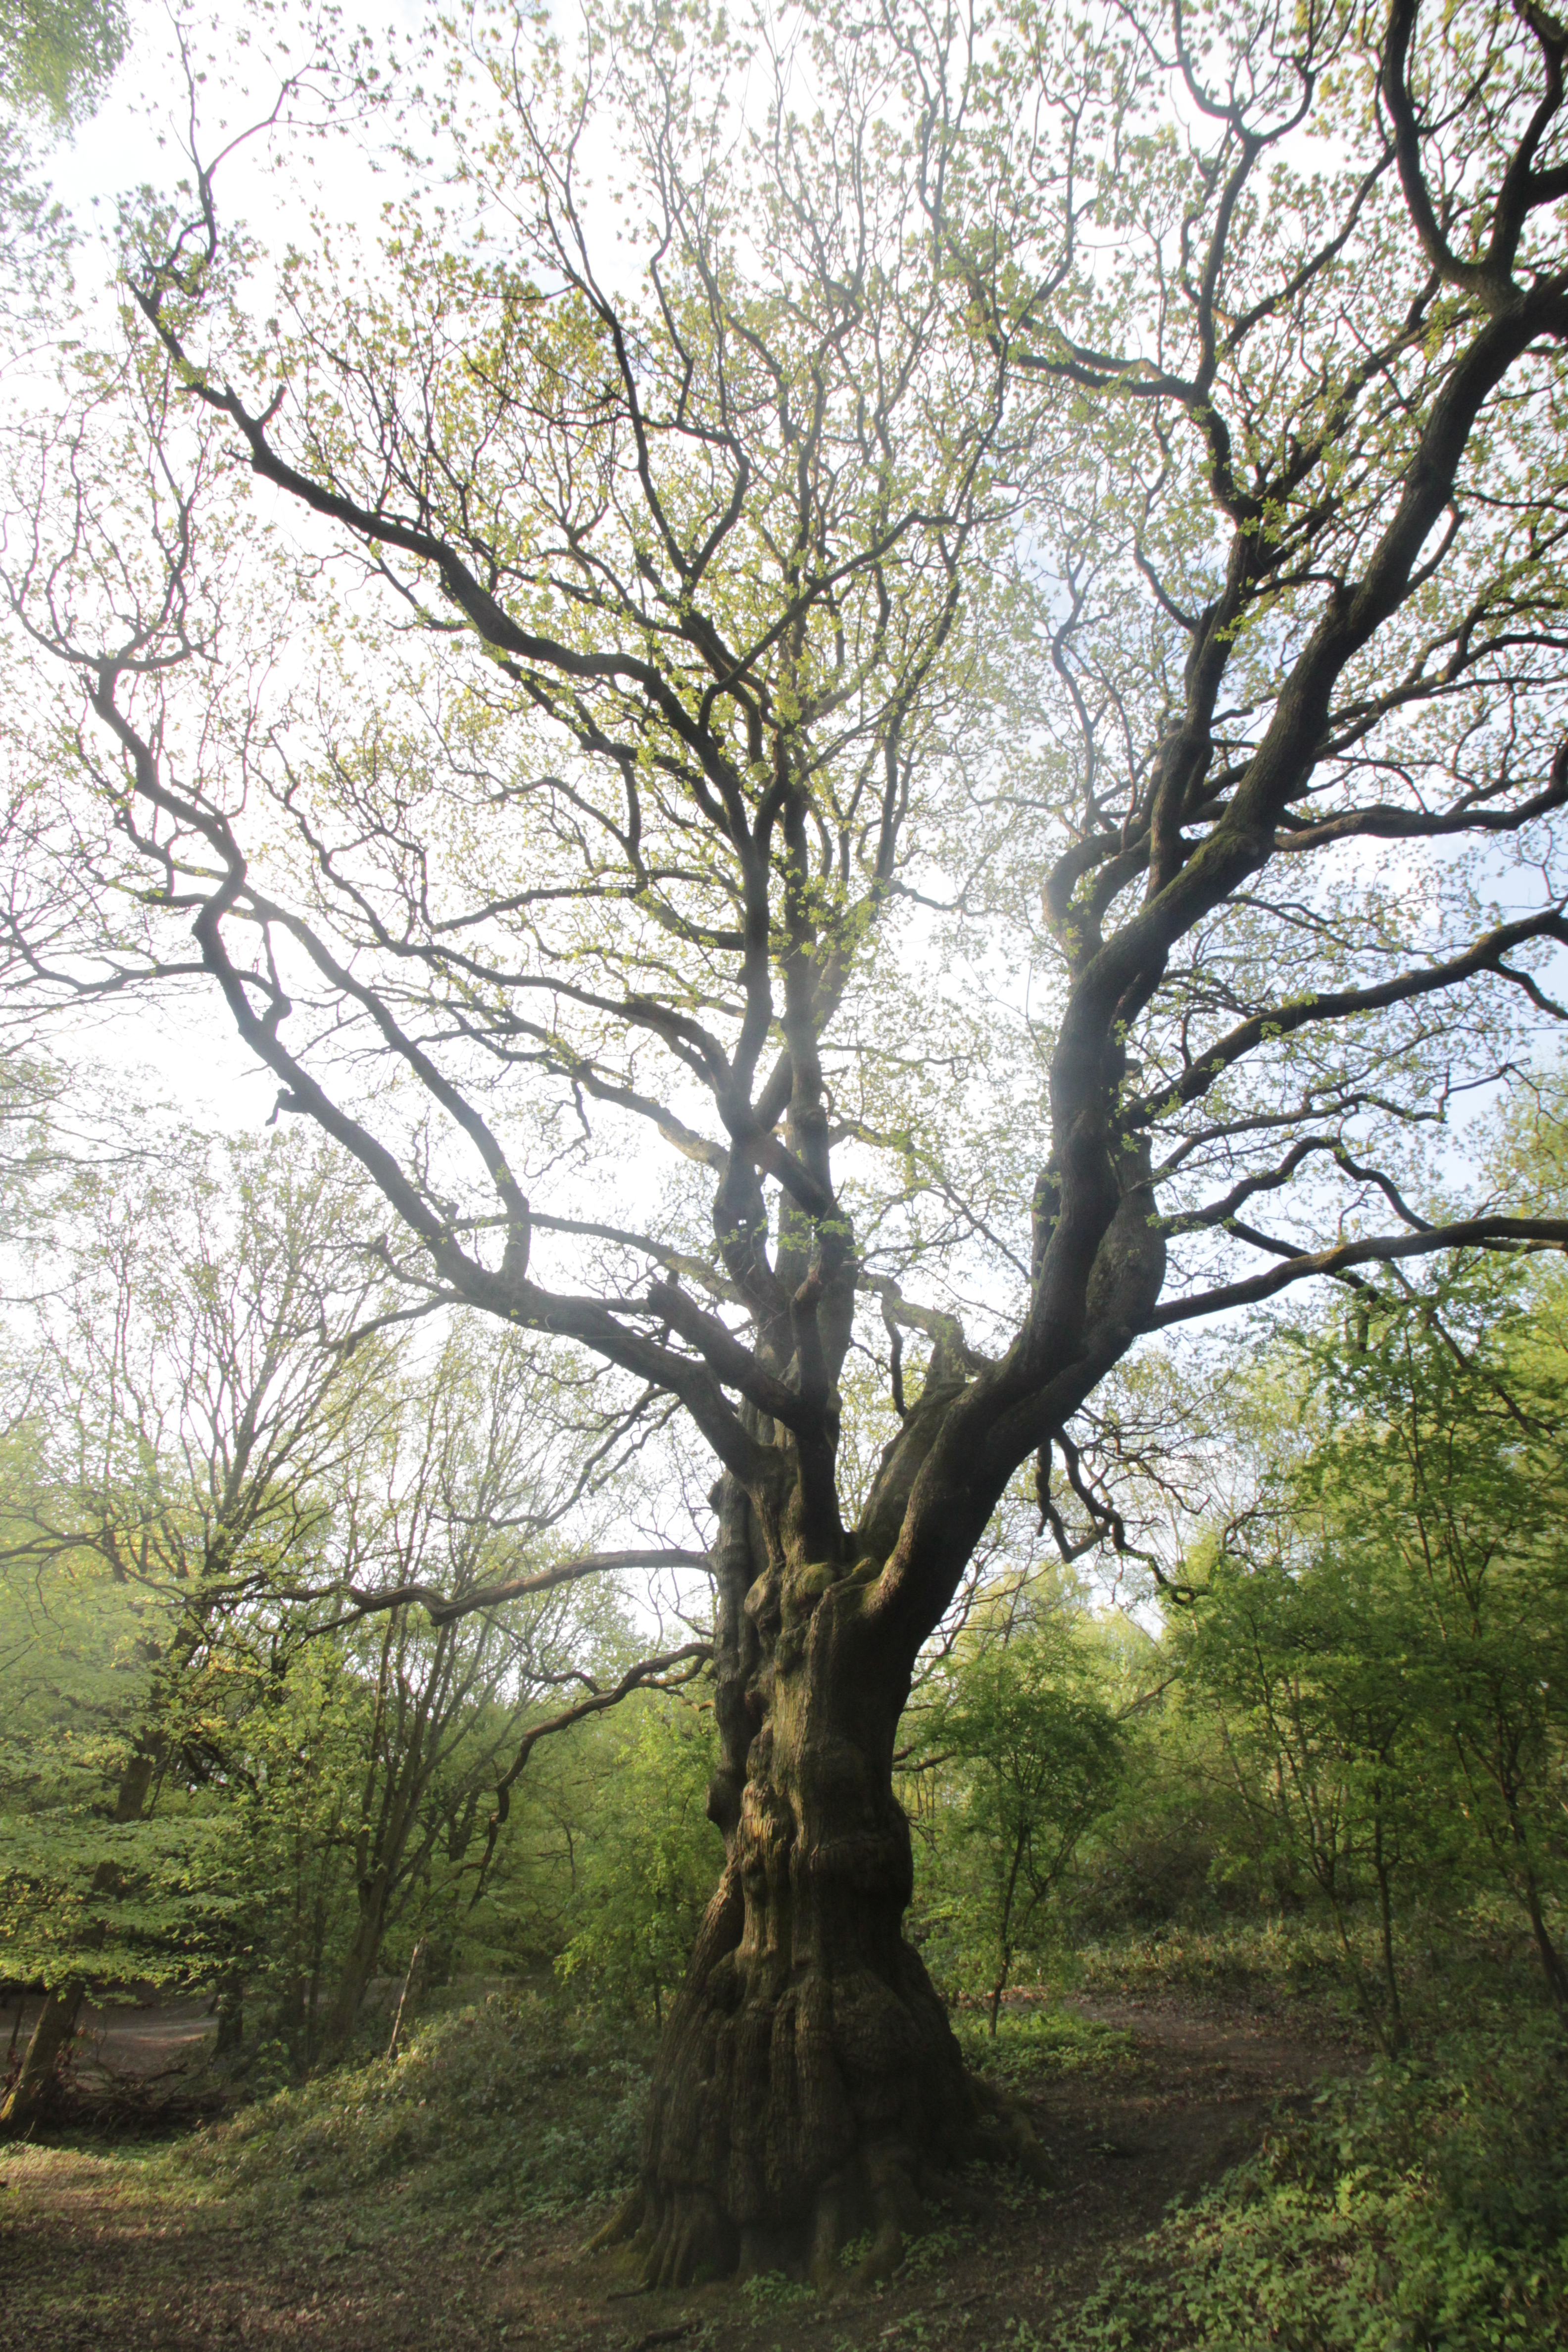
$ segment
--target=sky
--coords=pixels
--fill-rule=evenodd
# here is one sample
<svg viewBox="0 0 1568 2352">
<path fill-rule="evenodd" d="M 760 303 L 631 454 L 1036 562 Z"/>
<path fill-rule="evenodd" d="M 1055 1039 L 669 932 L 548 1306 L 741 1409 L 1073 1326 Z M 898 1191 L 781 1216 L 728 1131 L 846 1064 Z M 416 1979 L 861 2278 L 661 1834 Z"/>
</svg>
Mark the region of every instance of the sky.
<svg viewBox="0 0 1568 2352">
<path fill-rule="evenodd" d="M 243 1045 L 216 992 L 191 989 L 171 997 L 144 997 L 118 1011 L 101 1012 L 71 1031 L 71 1052 L 130 1084 L 142 1098 L 219 1131 L 252 1130 L 270 1118 L 278 1083 Z M 132 43 L 100 110 L 45 160 L 56 194 L 84 226 L 111 233 L 119 194 L 143 184 L 172 185 L 182 174 L 188 114 L 169 17 L 161 8 L 132 5 Z M 305 226 L 310 198 L 317 194 L 335 218 L 373 227 L 387 185 L 360 167 L 344 142 L 310 149 L 295 141 L 287 175 L 271 169 L 275 151 L 264 137 L 241 145 L 225 160 L 218 177 L 222 201 L 231 217 L 261 224 L 274 247 Z M 209 154 L 237 129 L 265 117 L 274 102 L 278 76 L 263 61 L 235 47 L 230 53 L 229 87 L 206 90 L 204 114 L 216 126 Z M 363 0 L 355 16 L 382 38 L 409 31 L 428 16 L 420 0 Z M 0 396 L 18 398 L 17 378 L 11 376 Z"/>
</svg>

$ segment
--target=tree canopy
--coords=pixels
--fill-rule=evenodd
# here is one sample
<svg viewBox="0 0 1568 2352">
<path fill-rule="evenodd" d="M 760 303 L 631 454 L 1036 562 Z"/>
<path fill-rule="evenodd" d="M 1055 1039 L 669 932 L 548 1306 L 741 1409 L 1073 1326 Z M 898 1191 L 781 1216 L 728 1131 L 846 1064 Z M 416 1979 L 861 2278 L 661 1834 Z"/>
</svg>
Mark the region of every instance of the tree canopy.
<svg viewBox="0 0 1568 2352">
<path fill-rule="evenodd" d="M 964 1382 L 914 1515 L 861 1528 L 921 1629 L 1019 1461 L 1049 1446 L 1140 1331 L 1459 1238 L 1562 1237 L 1483 1194 L 1427 1214 L 1407 1202 L 1412 1132 L 1517 1055 L 1521 1024 L 1555 1017 L 1537 972 L 1563 933 L 1549 842 L 1568 775 L 1554 719 L 1561 650 L 1557 36 L 1527 11 L 1474 9 L 1428 26 L 1404 6 L 1313 18 L 1163 19 L 803 20 L 790 33 L 632 14 L 591 19 L 580 60 L 507 16 L 464 20 L 433 172 L 398 201 L 383 248 L 292 250 L 263 320 L 200 156 L 188 212 L 159 203 L 127 218 L 127 286 L 142 322 L 111 376 L 13 439 L 32 516 L 6 566 L 16 617 L 78 679 L 100 724 L 77 742 L 78 789 L 37 823 L 107 893 L 151 860 L 137 936 L 103 944 L 112 972 L 35 947 L 38 978 L 66 991 L 204 971 L 284 1092 L 360 1155 L 405 1224 L 409 1277 L 579 1343 L 686 1407 L 723 1464 L 760 1488 L 782 1446 L 808 1555 L 845 1543 L 833 1474 L 845 1349 L 855 1324 L 896 1356 L 917 1268 L 928 1314 L 970 1299 L 995 1360 L 942 1349 L 942 1377 Z M 281 544 L 238 490 L 231 457 L 319 526 Z M 401 1079 L 378 1109 L 350 1075 L 368 1050 Z M 642 1173 L 655 1141 L 671 1152 L 653 1217 Z M 367 83 L 342 67 L 332 87 L 346 123 Z M 616 180 L 601 194 L 588 172 L 613 136 Z M 591 1183 L 626 1218 L 574 1215 Z M 635 268 L 601 218 L 615 199 Z"/>
</svg>

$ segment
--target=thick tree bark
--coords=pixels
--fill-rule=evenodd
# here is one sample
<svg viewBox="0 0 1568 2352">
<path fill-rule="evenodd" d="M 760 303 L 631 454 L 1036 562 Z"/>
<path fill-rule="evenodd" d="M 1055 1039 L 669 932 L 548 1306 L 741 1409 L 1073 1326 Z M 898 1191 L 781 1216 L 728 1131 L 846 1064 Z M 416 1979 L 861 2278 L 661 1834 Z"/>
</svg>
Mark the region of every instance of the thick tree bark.
<svg viewBox="0 0 1568 2352">
<path fill-rule="evenodd" d="M 802 1654 L 774 1674 L 770 1717 L 755 1739 L 726 1872 L 664 2038 L 648 2140 L 650 2247 L 660 2273 L 679 2279 L 704 2258 L 720 2267 L 773 2268 L 808 2250 L 816 2268 L 832 2263 L 840 2241 L 872 2219 L 885 2231 L 904 2226 L 921 2171 L 962 2159 L 973 2141 L 978 2111 L 940 2000 L 900 1927 L 912 1888 L 909 1829 L 890 1790 L 891 1737 L 900 1698 L 855 1671 L 855 1583 L 846 1580 L 823 1593 L 805 1626 L 787 1628 Z"/>
<path fill-rule="evenodd" d="M 873 1557 L 789 1568 L 772 1559 L 747 1498 L 730 1477 L 722 1482 L 716 1707 L 722 1748 L 709 1811 L 727 1836 L 726 1867 L 665 2031 L 651 2098 L 641 2187 L 603 2241 L 636 2232 L 649 2284 L 679 2284 L 703 2271 L 791 2269 L 828 2284 L 847 2241 L 871 2232 L 867 2276 L 893 2267 L 905 2232 L 922 2224 L 922 2196 L 950 2189 L 950 2169 L 978 2152 L 1016 2153 L 1044 2168 L 1026 2127 L 969 2077 L 941 1999 L 900 1927 L 912 1889 L 911 1840 L 891 1784 L 895 1729 L 909 1690 L 909 1664 L 891 1663 L 866 1621 L 865 1602 L 882 1564 Z"/>
<path fill-rule="evenodd" d="M 649 2283 L 679 2284 L 702 2270 L 796 2268 L 828 2284 L 847 2240 L 872 2232 L 863 2277 L 893 2268 L 930 2193 L 952 2193 L 952 2168 L 977 2154 L 1010 2155 L 1044 2178 L 1047 2165 L 1023 2116 L 968 2074 L 942 2001 L 901 1927 L 913 1886 L 909 1827 L 891 1789 L 895 1738 L 918 1648 L 956 1588 L 1012 1462 L 980 1460 L 966 1426 L 993 1423 L 1019 1372 L 1011 1360 L 970 1379 L 955 1336 L 934 1347 L 923 1391 L 885 1454 L 854 1531 L 804 1501 L 811 1465 L 765 1415 L 751 1423 L 778 1469 L 744 1486 L 732 1472 L 720 1480 L 714 1693 L 721 1752 L 708 1810 L 726 1836 L 727 1865 L 666 2029 L 655 2076 L 639 2189 L 600 2242 L 637 2232 Z M 1138 1306 L 1159 1292 L 1165 1251 L 1149 1213 L 1147 1156 L 1131 1152 L 1111 1174 L 1078 1284 L 1089 1303 L 1064 1378 L 1093 1385 L 1100 1354 L 1124 1350 Z M 884 1605 L 889 1562 L 894 1576 L 914 1598 Z"/>
</svg>

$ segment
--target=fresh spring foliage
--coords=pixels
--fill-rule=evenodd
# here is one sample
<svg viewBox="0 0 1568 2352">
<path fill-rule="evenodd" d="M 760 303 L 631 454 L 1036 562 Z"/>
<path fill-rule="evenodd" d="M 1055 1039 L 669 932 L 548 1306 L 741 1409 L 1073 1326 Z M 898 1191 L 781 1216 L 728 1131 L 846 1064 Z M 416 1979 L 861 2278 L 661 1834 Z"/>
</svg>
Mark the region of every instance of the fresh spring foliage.
<svg viewBox="0 0 1568 2352">
<path fill-rule="evenodd" d="M 1422 2063 L 1380 2062 L 1363 2081 L 1325 2095 L 1310 2118 L 1274 2128 L 1260 2155 L 1167 2222 L 1128 2263 L 1115 2266 L 1059 2339 L 1064 2352 L 1246 2352 L 1272 2342 L 1307 2352 L 1373 2352 L 1440 2346 L 1443 2352 L 1539 2352 L 1568 2331 L 1568 2137 L 1562 2122 L 1568 2094 L 1568 2044 L 1558 2023 L 1542 2020 L 1533 2031 L 1452 2035 Z"/>
<path fill-rule="evenodd" d="M 531 1725 L 636 1653 L 614 1581 L 550 1578 L 552 1516 L 584 1486 L 579 1467 L 549 1459 L 572 1400 L 540 1384 L 526 1351 L 458 1318 L 415 1346 L 387 1328 L 355 1184 L 331 1153 L 280 1137 L 219 1149 L 181 1137 L 166 1156 L 125 1145 L 100 1165 L 50 1171 L 50 1216 L 19 1221 L 37 1301 L 5 1368 L 10 1422 L 0 1448 L 0 1622 L 6 1706 L 0 1743 L 0 1918 L 5 1974 L 66 1999 L 146 1985 L 215 1990 L 237 2041 L 247 1993 L 267 2034 L 283 2034 L 302 2063 L 347 2042 L 385 1947 L 426 1946 L 426 1976 L 450 1966 L 459 1937 L 482 1958 L 508 1866 L 479 1870 L 500 1782 Z M 425 1600 L 493 1584 L 532 1566 L 538 1587 L 488 1608 L 432 1615 Z M 24 1192 L 44 1181 L 31 1162 L 16 1180 Z"/>
<path fill-rule="evenodd" d="M 1221 1727 L 1227 1762 L 1268 1868 L 1315 1888 L 1338 1924 L 1359 2000 L 1390 2048 L 1402 2038 L 1401 1929 L 1413 1907 L 1489 1889 L 1507 1903 L 1531 1940 L 1552 2000 L 1568 2005 L 1561 1918 L 1568 1870 L 1563 1801 L 1568 1777 L 1568 1550 L 1563 1536 L 1568 1475 L 1561 1276 L 1480 1268 L 1400 1304 L 1289 1339 L 1273 1357 L 1274 1393 L 1254 1428 L 1273 1448 L 1246 1509 L 1216 1532 L 1198 1559 L 1202 1599 L 1173 1615 L 1171 1646 L 1188 1701 Z M 1376 1903 L 1379 1948 L 1374 1984 L 1363 1975 L 1344 1929 L 1346 1904 L 1365 1894 Z"/>
<path fill-rule="evenodd" d="M 584 1981 L 636 2011 L 647 2008 L 661 2023 L 665 1999 L 679 1984 L 697 1929 L 723 1862 L 722 1843 L 705 1815 L 714 1750 L 710 1716 L 672 1701 L 643 1706 L 610 1730 L 606 1771 L 575 1874 L 576 1908 L 583 1921 L 556 1963 L 563 1979 Z"/>
<path fill-rule="evenodd" d="M 0 25 L 0 103 L 24 115 L 40 115 L 60 131 L 79 122 L 97 105 L 124 53 L 129 37 L 128 15 L 121 0 L 12 0 Z"/>
<path fill-rule="evenodd" d="M 994 2035 L 1003 1996 L 1026 1952 L 1038 1960 L 1060 1935 L 1057 1896 L 1084 1838 L 1115 1797 L 1126 1746 L 1106 1651 L 1080 1614 L 1060 1601 L 1026 1606 L 1022 1620 L 981 1621 L 956 1650 L 947 1673 L 934 1679 L 918 1718 L 921 1737 L 909 1780 L 918 1792 L 916 1819 L 923 1832 L 919 1904 L 927 1958 L 953 1990 L 984 1994 Z"/>
</svg>

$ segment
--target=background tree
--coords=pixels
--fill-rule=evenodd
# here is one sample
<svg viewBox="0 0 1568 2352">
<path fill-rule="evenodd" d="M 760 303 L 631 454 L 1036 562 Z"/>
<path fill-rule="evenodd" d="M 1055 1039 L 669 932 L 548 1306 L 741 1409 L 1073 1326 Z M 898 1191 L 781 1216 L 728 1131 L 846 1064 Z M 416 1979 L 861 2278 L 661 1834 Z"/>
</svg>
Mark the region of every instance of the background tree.
<svg viewBox="0 0 1568 2352">
<path fill-rule="evenodd" d="M 1125 1752 L 1117 1710 L 1086 1648 L 1084 1624 L 1061 1607 L 1037 1612 L 1009 1639 L 994 1639 L 968 1658 L 961 1651 L 947 1704 L 938 1707 L 926 1736 L 953 1763 L 942 1792 L 957 1821 L 944 1841 L 952 1883 L 939 1895 L 963 1976 L 976 1976 L 988 2001 L 991 2035 L 1021 1953 L 1049 1945 L 1052 1925 L 1046 1914 L 1088 1830 L 1114 1800 Z"/>
<path fill-rule="evenodd" d="M 889 2260 L 915 2190 L 986 2137 L 942 2006 L 900 1930 L 911 1870 L 890 1764 L 912 1665 L 1024 1464 L 1064 1530 L 1125 1538 L 1093 1455 L 1116 1425 L 1092 1401 L 1140 1338 L 1299 1284 L 1473 1244 L 1562 1244 L 1568 1223 L 1479 1191 L 1437 1218 L 1410 1206 L 1412 1138 L 1472 1083 L 1516 1070 L 1565 925 L 1553 827 L 1568 793 L 1563 738 L 1563 34 L 1537 9 L 1177 11 L 1152 4 L 1066 18 L 1014 5 L 988 21 L 824 12 L 797 38 L 636 7 L 591 18 L 573 69 L 503 11 L 458 28 L 438 166 L 349 275 L 337 242 L 305 245 L 258 301 L 199 157 L 188 196 L 131 208 L 125 268 L 141 330 L 11 445 L 26 522 L 9 540 L 5 582 L 17 624 L 67 677 L 34 868 L 81 907 L 79 953 L 14 944 L 48 994 L 205 973 L 282 1094 L 356 1156 L 400 1221 L 408 1283 L 600 1357 L 634 1414 L 678 1404 L 718 1463 L 715 1815 L 729 1858 L 665 2037 L 640 2193 L 626 2215 L 659 2281 L 808 2242 L 822 2271 L 864 2210 Z M 867 1484 L 839 1480 L 850 1343 L 880 1354 L 898 1428 Z M 643 274 L 602 264 L 583 170 L 589 136 L 605 141 Z M 263 539 L 236 482 L 233 452 L 300 537 Z M 911 988 L 915 956 L 934 947 L 962 985 Z M 93 908 L 113 902 L 116 944 L 93 961 Z M 362 1044 L 400 1083 L 357 1086 Z M 929 1346 L 917 1398 L 904 1335 Z"/>
<path fill-rule="evenodd" d="M 352 1228 L 354 1190 L 331 1150 L 241 1149 L 228 1154 L 232 1192 L 184 1138 L 184 1166 L 89 1187 L 76 1248 L 65 1253 L 61 1296 L 48 1304 L 28 1400 L 35 1429 L 45 1431 L 35 1473 L 13 1496 L 5 1569 L 16 1628 L 13 1664 L 30 1655 L 47 1683 L 60 1647 L 50 1631 L 55 1601 L 102 1622 L 79 1640 L 79 1673 L 110 1676 L 116 1697 L 92 1744 L 99 1810 L 121 1833 L 141 1822 L 164 1774 L 200 1770 L 201 1735 L 193 1696 L 233 1611 L 304 1573 L 326 1549 L 334 1513 L 331 1484 L 374 1389 L 374 1349 L 356 1357 L 342 1345 L 367 1304 Z M 67 1906 L 72 1923 L 41 1972 L 49 1990 L 0 2119 L 18 2132 L 35 2121 L 75 2029 L 88 1979 L 144 1972 L 132 1950 L 115 1968 L 104 1942 L 129 1880 L 122 1833 L 94 1864 L 87 1894 Z M 48 1720 L 36 1719 L 33 1736 L 47 1748 L 57 1736 Z M 57 1691 L 56 1708 L 83 1705 Z"/>
<path fill-rule="evenodd" d="M 611 1748 L 573 1883 L 579 1924 L 556 1963 L 563 1975 L 612 1993 L 635 2011 L 647 2005 L 660 2026 L 667 1997 L 680 1979 L 711 1890 L 717 1840 L 705 1811 L 713 1759 L 710 1717 L 686 1701 L 647 1700 L 616 1718 L 609 1735 Z"/>
<path fill-rule="evenodd" d="M 1251 1462 L 1247 1492 L 1194 1559 L 1194 1603 L 1174 1613 L 1173 1652 L 1191 1699 L 1215 1710 L 1244 1801 L 1274 1824 L 1281 1853 L 1307 1868 L 1329 1901 L 1352 1976 L 1361 1969 L 1342 1908 L 1370 1887 L 1375 1892 L 1386 2013 L 1400 2038 L 1395 1927 L 1445 1883 L 1447 1908 L 1489 1886 L 1526 1925 L 1552 2000 L 1561 2007 L 1563 1643 L 1568 1618 L 1560 1530 L 1563 1390 L 1559 1272 L 1483 1261 L 1460 1265 L 1428 1285 L 1284 1334 L 1263 1360 L 1262 1379 L 1237 1402 L 1229 1439 Z"/>
<path fill-rule="evenodd" d="M 350 1624 L 353 1657 L 366 1702 L 339 1838 L 351 1853 L 357 1914 L 321 2027 L 320 2047 L 331 2052 L 346 2046 L 390 1926 L 437 1859 L 473 1870 L 498 1782 L 546 1695 L 591 1681 L 594 1668 L 636 1656 L 624 1614 L 608 1595 L 577 1579 L 549 1584 L 531 1597 L 483 1609 L 435 1612 L 404 1602 Z M 516 1528 L 540 1503 L 537 1458 L 554 1433 L 550 1397 L 525 1349 L 509 1335 L 458 1330 L 406 1383 L 384 1455 L 353 1495 L 343 1579 L 384 1592 L 471 1591 L 502 1583 L 519 1563 Z"/>
<path fill-rule="evenodd" d="M 1264 1823 L 1265 1857 L 1310 1875 L 1330 1908 L 1348 1970 L 1365 2018 L 1391 2054 L 1405 2040 L 1395 1927 L 1395 1887 L 1417 1858 L 1430 1869 L 1439 1859 L 1438 1817 L 1421 1768 L 1428 1762 L 1432 1667 L 1405 1593 L 1381 1560 L 1350 1562 L 1330 1552 L 1303 1570 L 1300 1559 L 1253 1559 L 1244 1574 L 1222 1558 L 1209 1570 L 1195 1616 L 1178 1630 L 1184 1684 L 1198 1703 L 1218 1716 L 1242 1797 Z M 1368 1981 L 1349 1922 L 1349 1910 L 1368 1882 L 1376 1889 L 1381 1985 Z"/>
<path fill-rule="evenodd" d="M 69 284 L 75 230 L 66 208 L 51 194 L 41 166 L 49 148 L 90 116 L 105 95 L 130 42 L 129 15 L 120 0 L 16 0 L 0 25 L 0 317 L 7 328 L 21 328 L 25 350 L 49 332 L 48 320 L 59 317 L 61 294 Z"/>
<path fill-rule="evenodd" d="M 39 112 L 63 130 L 95 107 L 125 52 L 129 30 L 126 10 L 112 0 L 18 0 L 0 30 L 0 70 L 6 104 L 21 113 Z"/>
<path fill-rule="evenodd" d="M 30 1323 L 16 1311 L 4 1504 L 5 1948 L 10 1973 L 48 1989 L 5 2108 L 14 2129 L 27 2128 L 49 2099 L 89 1988 L 216 1982 L 223 2046 L 240 2040 L 246 1977 L 302 2062 L 345 2047 L 390 1923 L 449 1916 L 470 1899 L 495 1811 L 530 1745 L 657 1679 L 605 1572 L 645 1555 L 563 1553 L 559 1520 L 590 1533 L 594 1474 L 618 1471 L 615 1422 L 534 1361 L 519 1335 L 471 1323 L 416 1338 L 386 1303 L 353 1163 L 296 1132 L 216 1149 L 178 1132 L 89 1174 L 50 1153 L 18 1162 L 17 1187 L 54 1234 L 28 1264 Z M 678 1672 L 707 1657 L 700 1639 L 681 1647 Z"/>
<path fill-rule="evenodd" d="M 1482 1837 L 1490 1865 L 1526 1916 L 1552 2000 L 1568 2009 L 1568 1964 L 1546 1914 L 1552 1893 L 1563 1887 L 1563 1783 L 1568 1662 L 1568 1570 L 1561 1538 L 1565 1465 L 1561 1276 L 1512 1284 L 1480 1270 L 1440 1286 L 1369 1327 L 1365 1346 L 1342 1348 L 1329 1361 L 1330 1397 L 1342 1425 L 1314 1467 L 1323 1499 L 1345 1528 L 1338 1539 L 1363 1574 L 1379 1555 L 1419 1612 L 1432 1673 L 1426 1699 L 1458 1775 L 1454 1796 L 1462 1817 Z"/>
</svg>

